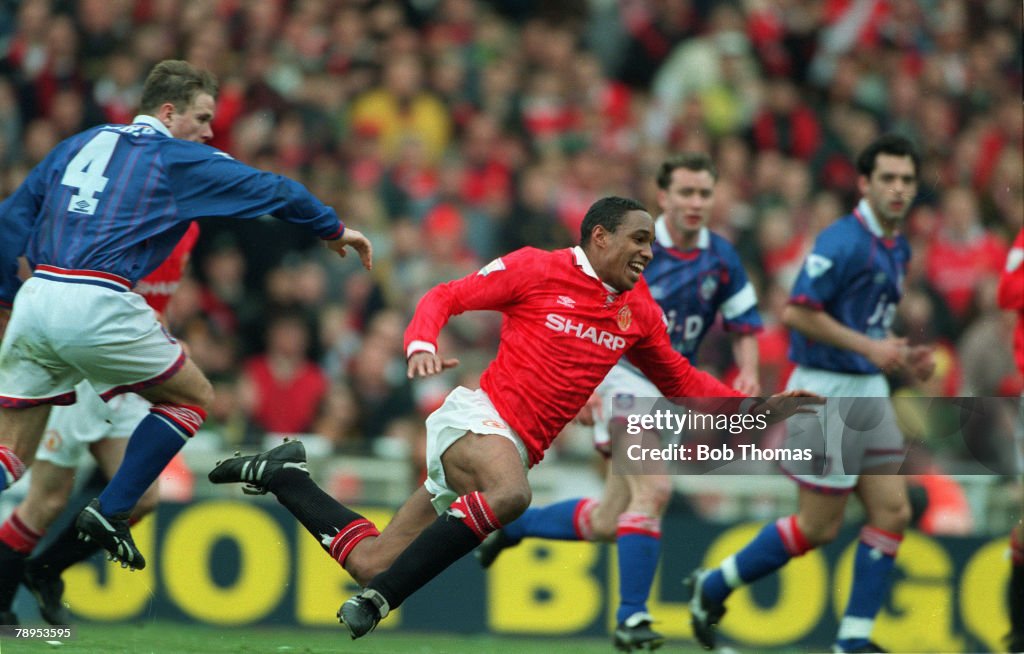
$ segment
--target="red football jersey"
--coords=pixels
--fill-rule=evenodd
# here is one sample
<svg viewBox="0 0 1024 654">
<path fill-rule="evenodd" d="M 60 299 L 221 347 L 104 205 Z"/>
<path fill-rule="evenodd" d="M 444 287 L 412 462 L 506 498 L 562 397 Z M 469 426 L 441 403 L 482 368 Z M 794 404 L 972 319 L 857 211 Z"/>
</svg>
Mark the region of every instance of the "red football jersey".
<svg viewBox="0 0 1024 654">
<path fill-rule="evenodd" d="M 1014 349 L 1017 366 L 1024 375 L 1024 228 L 1018 234 L 1007 257 L 1005 266 L 999 281 L 997 298 L 1000 307 L 1017 311 L 1018 317 L 1014 339 Z"/>
<path fill-rule="evenodd" d="M 481 385 L 500 414 L 521 437 L 528 450 L 532 465 L 540 461 L 553 439 L 574 418 L 615 363 L 625 354 L 667 397 L 745 397 L 695 367 L 671 347 L 661 309 L 653 299 L 642 277 L 633 290 L 616 294 L 597 277 L 581 247 L 550 252 L 526 247 L 491 262 L 477 273 L 435 287 L 423 297 L 405 334 L 406 354 L 424 350 L 435 352 L 437 336 L 450 317 L 471 310 L 496 310 L 504 314 L 497 356 L 481 376 Z"/>
<path fill-rule="evenodd" d="M 133 290 L 144 297 L 147 302 L 158 314 L 162 315 L 170 299 L 180 282 L 188 257 L 198 238 L 199 232 L 199 227 L 197 223 L 193 222 L 170 254 L 158 268 L 137 283 Z"/>
</svg>

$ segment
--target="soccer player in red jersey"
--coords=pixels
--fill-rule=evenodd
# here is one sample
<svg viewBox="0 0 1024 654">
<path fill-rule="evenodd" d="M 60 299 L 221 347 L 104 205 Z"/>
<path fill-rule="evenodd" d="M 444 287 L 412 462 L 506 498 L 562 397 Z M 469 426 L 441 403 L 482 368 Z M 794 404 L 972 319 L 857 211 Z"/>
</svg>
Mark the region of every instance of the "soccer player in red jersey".
<svg viewBox="0 0 1024 654">
<path fill-rule="evenodd" d="M 1014 354 L 1019 369 L 1024 375 L 1024 228 L 1018 232 L 1009 254 L 999 281 L 997 299 L 1001 308 L 1017 311 L 1017 323 L 1014 338 Z M 1024 506 L 1022 506 L 1018 521 L 1011 532 L 1011 579 L 1009 593 L 1009 608 L 1011 624 L 1011 631 L 1008 637 L 1008 649 L 1013 652 L 1024 651 Z M 1017 470 L 1024 471 L 1024 435 L 1019 421 L 1016 434 L 1018 455 Z M 1022 396 L 1021 417 L 1024 418 L 1024 396 Z"/>
<path fill-rule="evenodd" d="M 655 222 L 635 200 L 611 197 L 593 203 L 582 222 L 580 247 L 548 252 L 527 247 L 491 262 L 477 273 L 433 288 L 421 301 L 405 335 L 409 378 L 426 377 L 459 364 L 436 352 L 437 335 L 450 317 L 471 310 L 497 310 L 505 314 L 497 356 L 481 377 L 480 389 L 456 388 L 426 421 L 428 479 L 403 505 L 383 532 L 321 491 L 307 475 L 302 444 L 294 440 L 260 455 L 233 458 L 219 464 L 208 476 L 213 483 L 245 482 L 252 492 L 272 492 L 366 590 L 344 603 L 337 614 L 354 639 L 367 633 L 406 598 L 476 546 L 491 532 L 520 515 L 532 500 L 526 470 L 538 462 L 561 429 L 574 418 L 615 363 L 624 355 L 670 398 L 695 397 L 737 398 L 738 408 L 779 420 L 823 401 L 817 396 L 798 390 L 754 402 L 693 366 L 672 348 L 661 312 L 641 276 L 652 255 Z"/>
</svg>

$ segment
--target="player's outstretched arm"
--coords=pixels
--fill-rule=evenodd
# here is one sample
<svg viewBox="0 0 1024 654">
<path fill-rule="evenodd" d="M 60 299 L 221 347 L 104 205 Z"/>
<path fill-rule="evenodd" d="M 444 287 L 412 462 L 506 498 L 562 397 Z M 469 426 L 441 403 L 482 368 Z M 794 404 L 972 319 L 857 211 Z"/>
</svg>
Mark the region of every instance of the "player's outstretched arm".
<svg viewBox="0 0 1024 654">
<path fill-rule="evenodd" d="M 805 414 L 816 413 L 817 407 L 825 404 L 825 398 L 809 391 L 801 389 L 796 389 L 775 394 L 760 402 L 751 408 L 750 412 L 755 415 L 764 415 L 767 423 L 772 424 L 782 421 L 796 414 Z"/>
<path fill-rule="evenodd" d="M 459 359 L 444 359 L 438 355 L 427 351 L 419 351 L 412 354 L 408 360 L 408 364 L 407 375 L 409 379 L 414 379 L 418 377 L 425 377 L 441 373 L 444 370 L 453 368 L 459 365 Z"/>
<path fill-rule="evenodd" d="M 343 258 L 347 255 L 346 247 L 351 247 L 359 256 L 364 267 L 368 270 L 372 270 L 372 243 L 359 231 L 346 227 L 340 238 L 334 240 L 324 241 L 327 247 Z"/>
</svg>

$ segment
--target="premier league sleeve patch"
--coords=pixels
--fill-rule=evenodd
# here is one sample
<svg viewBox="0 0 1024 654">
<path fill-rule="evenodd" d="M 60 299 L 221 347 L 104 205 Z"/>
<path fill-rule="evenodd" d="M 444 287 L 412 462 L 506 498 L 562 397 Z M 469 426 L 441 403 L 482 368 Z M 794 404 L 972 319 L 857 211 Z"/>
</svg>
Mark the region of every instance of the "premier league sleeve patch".
<svg viewBox="0 0 1024 654">
<path fill-rule="evenodd" d="M 805 266 L 808 275 L 812 280 L 820 277 L 828 271 L 833 265 L 833 261 L 819 254 L 812 253 L 808 255 Z"/>
<path fill-rule="evenodd" d="M 485 277 L 491 273 L 497 271 L 506 270 L 505 265 L 501 258 L 499 257 L 490 262 L 478 271 L 478 275 Z"/>
</svg>

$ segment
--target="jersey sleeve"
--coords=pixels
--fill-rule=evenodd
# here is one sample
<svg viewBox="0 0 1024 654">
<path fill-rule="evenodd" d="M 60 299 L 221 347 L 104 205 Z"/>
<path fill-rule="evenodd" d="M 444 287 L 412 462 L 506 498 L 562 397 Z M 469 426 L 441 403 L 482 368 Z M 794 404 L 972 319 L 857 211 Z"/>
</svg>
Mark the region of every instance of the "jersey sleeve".
<svg viewBox="0 0 1024 654">
<path fill-rule="evenodd" d="M 735 250 L 731 246 L 722 249 L 722 258 L 729 274 L 729 282 L 723 290 L 724 298 L 720 305 L 719 310 L 723 318 L 723 325 L 726 331 L 745 333 L 756 333 L 763 330 L 763 323 L 757 308 L 757 299 L 755 291 Z"/>
<path fill-rule="evenodd" d="M 507 312 L 525 297 L 525 291 L 532 278 L 539 273 L 537 259 L 541 251 L 530 248 L 525 248 L 493 260 L 477 272 L 462 278 L 441 284 L 428 291 L 419 302 L 406 332 L 404 341 L 406 357 L 417 351 L 436 353 L 437 338 L 441 330 L 451 317 L 472 310 L 493 310 Z"/>
<path fill-rule="evenodd" d="M 18 274 L 18 258 L 25 253 L 26 246 L 40 210 L 45 195 L 44 172 L 48 158 L 33 169 L 12 195 L 0 204 L 0 233 L 4 234 L 0 240 L 0 308 L 10 308 L 21 283 Z"/>
<path fill-rule="evenodd" d="M 668 398 L 697 397 L 711 397 L 718 398 L 735 397 L 742 398 L 746 396 L 736 391 L 709 374 L 692 366 L 686 358 L 673 349 L 660 311 L 652 298 L 644 313 L 644 337 L 635 343 L 625 354 L 629 361 L 643 372 L 648 379 Z"/>
<path fill-rule="evenodd" d="M 842 289 L 841 253 L 844 245 L 835 230 L 826 230 L 817 237 L 812 251 L 807 255 L 792 289 L 790 303 L 821 311 Z M 845 244 L 848 248 L 851 244 Z"/>
<path fill-rule="evenodd" d="M 997 300 L 1000 307 L 1004 309 L 1024 310 L 1024 228 L 1018 234 L 1007 256 L 1004 268 L 1000 277 L 997 292 Z"/>
<path fill-rule="evenodd" d="M 268 214 L 285 221 L 308 228 L 324 240 L 335 240 L 343 234 L 344 226 L 333 209 L 325 205 L 298 182 L 277 174 L 259 170 L 242 163 L 215 149 L 204 146 L 200 148 L 175 147 L 167 153 L 164 160 L 180 219 L 187 220 L 209 217 L 230 217 L 244 219 L 252 219 Z"/>
</svg>

